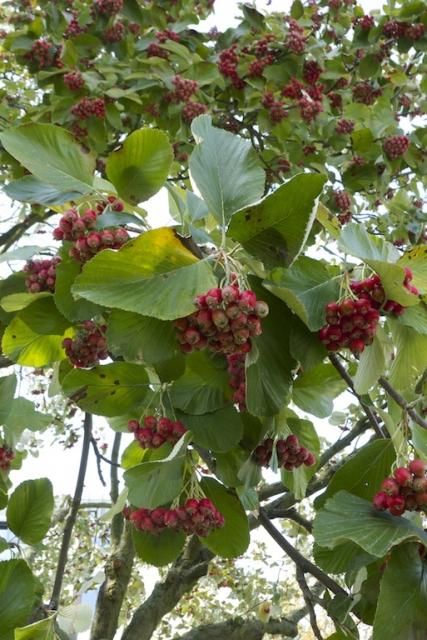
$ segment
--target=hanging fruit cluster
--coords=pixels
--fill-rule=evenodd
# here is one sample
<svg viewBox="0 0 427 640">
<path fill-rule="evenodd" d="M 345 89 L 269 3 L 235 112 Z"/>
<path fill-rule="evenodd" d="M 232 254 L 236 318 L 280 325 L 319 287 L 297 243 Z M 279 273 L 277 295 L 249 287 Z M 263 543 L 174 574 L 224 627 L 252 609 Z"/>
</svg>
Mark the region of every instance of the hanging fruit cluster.
<svg viewBox="0 0 427 640">
<path fill-rule="evenodd" d="M 406 308 L 394 300 L 387 299 L 379 275 L 374 275 L 361 281 L 353 281 L 350 285 L 352 291 L 359 298 L 369 300 L 371 306 L 382 311 L 391 313 L 394 315 L 402 315 Z M 415 295 L 419 293 L 417 288 L 410 284 L 413 278 L 413 272 L 407 267 L 404 268 L 405 273 L 403 285 L 409 292 Z"/>
<path fill-rule="evenodd" d="M 133 419 L 128 422 L 128 428 L 133 433 L 135 438 L 140 444 L 143 449 L 153 449 L 161 447 L 166 442 L 173 444 L 177 442 L 187 430 L 183 423 L 179 421 L 172 421 L 166 417 L 146 416 L 142 424 L 137 420 Z"/>
<path fill-rule="evenodd" d="M 98 325 L 92 321 L 88 320 L 81 324 L 75 337 L 73 338 L 65 338 L 62 343 L 66 354 L 73 365 L 78 368 L 87 368 L 99 364 L 99 361 L 108 357 L 107 346 L 107 342 L 105 337 L 106 325 Z"/>
<path fill-rule="evenodd" d="M 427 511 L 427 480 L 426 476 L 427 464 L 418 458 L 408 463 L 408 467 L 400 467 L 395 470 L 392 476 L 385 478 L 381 485 L 381 490 L 375 494 L 373 501 L 374 507 L 379 510 L 387 510 L 393 515 L 398 516 L 402 515 L 405 511 Z"/>
<path fill-rule="evenodd" d="M 55 291 L 56 273 L 56 268 L 61 260 L 58 256 L 51 259 L 37 260 L 29 260 L 24 267 L 24 272 L 28 273 L 25 283 L 28 292 L 33 293 L 37 293 L 45 291 L 53 293 Z"/>
<path fill-rule="evenodd" d="M 9 447 L 3 444 L 0 448 L 0 469 L 4 471 L 8 471 L 10 469 L 10 465 L 12 461 L 15 457 L 14 451 Z"/>
<path fill-rule="evenodd" d="M 198 310 L 186 317 L 176 320 L 177 337 L 183 352 L 206 349 L 218 353 L 228 354 L 249 352 L 251 348 L 251 338 L 262 334 L 261 319 L 268 315 L 268 306 L 264 301 L 258 300 L 255 293 L 250 290 L 240 290 L 238 286 L 233 284 L 220 288 L 210 289 L 207 293 L 196 297 L 195 302 Z"/>
<path fill-rule="evenodd" d="M 125 509 L 125 514 L 137 529 L 153 534 L 158 534 L 167 529 L 183 532 L 186 535 L 196 535 L 201 537 L 205 537 L 215 530 L 221 528 L 224 524 L 224 519 L 222 515 L 208 498 L 188 498 L 183 506 L 171 509 L 160 507 L 153 509 L 146 509 L 142 508 L 130 512 Z"/>
<path fill-rule="evenodd" d="M 314 454 L 300 444 L 298 437 L 294 434 L 290 434 L 286 439 L 278 439 L 275 445 L 278 463 L 278 466 L 290 471 L 299 467 L 304 464 L 306 466 L 311 466 L 315 464 L 316 460 Z M 268 438 L 256 447 L 252 454 L 252 459 L 258 466 L 268 466 L 273 454 L 274 439 Z"/>
</svg>

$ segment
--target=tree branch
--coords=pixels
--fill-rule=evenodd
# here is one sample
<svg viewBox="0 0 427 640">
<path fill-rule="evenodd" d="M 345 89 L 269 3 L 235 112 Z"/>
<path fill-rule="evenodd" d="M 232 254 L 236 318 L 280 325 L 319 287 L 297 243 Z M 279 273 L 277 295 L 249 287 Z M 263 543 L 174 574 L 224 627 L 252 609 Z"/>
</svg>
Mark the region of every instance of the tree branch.
<svg viewBox="0 0 427 640">
<path fill-rule="evenodd" d="M 49 606 L 49 609 L 56 610 L 59 603 L 63 580 L 72 533 L 80 506 L 84 487 L 84 482 L 86 473 L 92 429 L 92 415 L 86 412 L 83 425 L 84 433 L 80 463 L 73 500 L 72 499 L 71 509 L 65 524 L 62 538 L 62 542 L 57 565 L 53 589 Z"/>
<path fill-rule="evenodd" d="M 296 572 L 296 578 L 301 591 L 308 610 L 310 620 L 310 624 L 314 635 L 317 640 L 323 640 L 319 627 L 318 627 L 316 615 L 313 601 L 314 599 L 306 580 L 305 575 L 301 568 L 297 565 Z"/>
<path fill-rule="evenodd" d="M 29 229 L 35 224 L 44 222 L 51 216 L 56 213 L 53 211 L 47 211 L 43 217 L 33 212 L 20 222 L 17 223 L 0 236 L 0 247 L 3 247 L 0 253 L 4 253 Z"/>
<path fill-rule="evenodd" d="M 256 619 L 245 619 L 237 617 L 225 622 L 201 625 L 185 634 L 178 637 L 176 640 L 262 640 L 266 634 L 277 635 L 283 638 L 288 637 L 295 638 L 298 633 L 297 625 L 293 622 L 285 618 L 279 619 L 272 619 L 264 623 Z"/>
<path fill-rule="evenodd" d="M 401 408 L 411 417 L 413 421 L 424 429 L 427 429 L 427 421 L 420 416 L 407 402 L 403 396 L 398 393 L 384 377 L 380 377 L 378 381 L 380 385 Z"/>
</svg>

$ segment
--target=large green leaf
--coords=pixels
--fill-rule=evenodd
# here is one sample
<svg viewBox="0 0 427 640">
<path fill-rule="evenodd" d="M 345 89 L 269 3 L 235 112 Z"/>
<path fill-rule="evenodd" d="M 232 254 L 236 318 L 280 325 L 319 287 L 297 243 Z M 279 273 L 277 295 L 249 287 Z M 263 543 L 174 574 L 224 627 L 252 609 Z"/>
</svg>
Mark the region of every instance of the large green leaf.
<svg viewBox="0 0 427 640">
<path fill-rule="evenodd" d="M 340 248 L 344 251 L 367 262 L 371 260 L 394 263 L 399 259 L 400 255 L 399 251 L 390 243 L 380 236 L 375 236 L 369 233 L 364 226 L 356 223 L 349 223 L 343 228 L 339 242 Z"/>
<path fill-rule="evenodd" d="M 11 531 L 27 544 L 36 544 L 42 541 L 49 528 L 54 505 L 53 491 L 51 481 L 45 478 L 23 481 L 14 491 L 10 497 L 7 508 L 7 523 Z"/>
<path fill-rule="evenodd" d="M 76 280 L 72 292 L 94 303 L 133 312 L 163 320 L 169 320 L 188 315 L 194 310 L 193 297 L 217 284 L 208 261 L 197 259 L 184 245 L 172 228 L 160 228 L 145 233 L 128 243 L 119 251 L 104 250 L 86 264 L 81 275 Z"/>
<path fill-rule="evenodd" d="M 302 465 L 292 471 L 281 470 L 282 481 L 287 488 L 293 492 L 297 500 L 304 498 L 308 484 L 316 470 L 316 464 L 309 467 Z M 287 422 L 290 432 L 296 435 L 300 443 L 310 451 L 318 458 L 320 450 L 320 442 L 316 431 L 313 425 L 310 421 L 297 418 L 288 418 Z"/>
<path fill-rule="evenodd" d="M 62 342 L 70 327 L 70 323 L 59 313 L 51 297 L 39 299 L 29 305 L 15 316 L 4 332 L 2 343 L 2 348 L 5 355 L 19 364 L 28 366 L 41 367 L 63 359 L 65 355 L 62 346 Z"/>
<path fill-rule="evenodd" d="M 0 562 L 0 637 L 4 640 L 12 640 L 15 627 L 25 624 L 34 606 L 34 595 L 35 583 L 34 578 L 30 569 L 25 561 L 20 559 L 14 559 Z"/>
<path fill-rule="evenodd" d="M 14 374 L 6 376 L 0 378 L 0 424 L 3 425 L 10 413 L 14 400 L 14 396 L 17 384 L 16 376 Z"/>
<path fill-rule="evenodd" d="M 37 178 L 41 181 L 55 187 L 60 191 L 65 192 L 75 191 L 84 194 L 92 192 L 93 174 L 95 167 L 95 160 L 93 156 L 84 151 L 69 132 L 57 126 L 50 124 L 37 124 L 29 123 L 5 131 L 0 134 L 0 140 L 6 150 Z"/>
<path fill-rule="evenodd" d="M 383 261 L 366 259 L 365 262 L 380 276 L 382 285 L 384 289 L 387 298 L 395 301 L 406 307 L 418 305 L 419 301 L 419 297 L 408 291 L 403 285 L 405 274 L 403 267 L 397 264 L 391 264 Z"/>
<path fill-rule="evenodd" d="M 57 308 L 70 322 L 75 322 L 89 319 L 100 313 L 100 307 L 82 298 L 74 298 L 70 291 L 76 278 L 81 273 L 81 265 L 75 260 L 64 254 L 61 261 L 56 268 L 56 275 L 54 299 Z"/>
<path fill-rule="evenodd" d="M 56 614 L 48 618 L 24 627 L 16 628 L 14 635 L 14 640 L 56 640 L 57 637 L 55 633 L 55 622 Z"/>
<path fill-rule="evenodd" d="M 251 279 L 251 285 L 258 298 L 267 302 L 269 307 L 269 314 L 262 322 L 263 331 L 262 335 L 255 339 L 253 348 L 247 358 L 246 369 L 246 402 L 249 413 L 259 416 L 273 416 L 283 407 L 287 400 L 292 378 L 292 372 L 296 363 L 290 354 L 289 339 L 292 323 L 292 316 L 287 306 L 277 298 L 261 287 L 258 280 Z"/>
<path fill-rule="evenodd" d="M 416 640 L 425 637 L 427 626 L 427 566 L 425 560 L 420 557 L 419 548 L 417 544 L 404 544 L 394 550 L 387 562 L 385 571 L 380 584 L 380 591 L 373 629 L 373 640 L 402 640 Z"/>
<path fill-rule="evenodd" d="M 317 515 L 314 522 L 313 533 L 316 542 L 323 547 L 333 548 L 348 541 L 352 541 L 370 554 L 379 558 L 384 557 L 391 548 L 405 541 L 419 541 L 425 546 L 427 542 L 427 534 L 421 528 L 417 527 L 405 518 L 393 516 L 388 513 L 377 511 L 370 502 L 344 491 L 340 491 L 327 501 L 325 506 Z"/>
<path fill-rule="evenodd" d="M 142 405 L 149 386 L 149 380 L 145 367 L 135 364 L 118 362 L 111 364 L 97 366 L 89 370 L 82 370 L 76 369 L 69 372 L 62 382 L 62 387 L 65 394 L 73 398 L 80 408 L 98 415 L 110 417 L 132 412 L 137 413 L 138 409 Z"/>
<path fill-rule="evenodd" d="M 377 558 L 362 550 L 359 546 L 352 542 L 348 542 L 335 546 L 333 549 L 327 548 L 314 544 L 313 551 L 314 559 L 317 565 L 327 573 L 338 574 L 344 573 L 360 567 L 377 560 Z"/>
<path fill-rule="evenodd" d="M 339 295 L 340 278 L 334 278 L 333 275 L 339 275 L 339 270 L 334 268 L 326 268 L 324 263 L 302 255 L 290 269 L 276 268 L 271 274 L 268 280 L 264 281 L 264 286 L 288 305 L 308 327 L 312 332 L 320 329 L 325 323 L 325 306 L 330 302 L 337 299 Z"/>
<path fill-rule="evenodd" d="M 191 180 L 204 199 L 210 211 L 221 224 L 225 225 L 233 213 L 242 208 L 257 201 L 262 197 L 265 181 L 265 173 L 260 165 L 258 157 L 250 142 L 221 129 L 212 127 L 211 116 L 200 116 L 192 122 L 192 129 L 197 145 L 192 154 L 189 163 Z"/>
<path fill-rule="evenodd" d="M 321 363 L 315 367 L 300 373 L 295 382 L 293 388 L 292 396 L 295 403 L 299 408 L 311 414 L 321 418 L 326 418 L 333 412 L 333 400 L 346 389 L 346 384 L 341 377 L 332 364 L 326 363 Z"/>
<path fill-rule="evenodd" d="M 393 361 L 390 371 L 390 382 L 397 390 L 405 392 L 413 389 L 418 376 L 422 374 L 426 367 L 427 359 L 427 335 L 421 335 L 412 328 L 404 326 L 397 322 L 389 321 L 392 328 L 393 339 L 396 349 L 396 355 Z"/>
<path fill-rule="evenodd" d="M 124 479 L 129 491 L 128 497 L 131 504 L 137 507 L 141 507 L 152 509 L 170 502 L 180 493 L 183 485 L 185 456 L 180 455 L 175 458 L 142 463 L 125 471 L 124 475 Z"/>
<path fill-rule="evenodd" d="M 361 498 L 371 500 L 376 492 L 379 491 L 382 480 L 390 474 L 391 467 L 396 458 L 395 452 L 392 441 L 388 439 L 379 439 L 365 445 L 340 468 L 336 472 L 329 483 L 325 493 L 320 496 L 318 504 L 322 503 L 339 491 L 345 490 Z"/>
<path fill-rule="evenodd" d="M 228 558 L 237 557 L 245 552 L 249 544 L 250 538 L 248 520 L 240 501 L 233 491 L 229 490 L 212 478 L 203 478 L 201 482 L 201 488 L 225 519 L 225 523 L 223 527 L 213 532 L 201 541 L 212 551 L 216 554 Z"/>
<path fill-rule="evenodd" d="M 24 429 L 29 429 L 33 431 L 43 430 L 52 423 L 54 417 L 46 412 L 37 411 L 34 405 L 29 399 L 19 397 L 13 400 L 11 405 L 9 414 L 5 418 L 3 422 L 7 439 L 11 444 L 18 440 Z"/>
<path fill-rule="evenodd" d="M 106 162 L 106 171 L 108 179 L 114 184 L 119 195 L 129 202 L 137 204 L 153 196 L 164 184 L 168 176 L 169 169 L 173 159 L 173 151 L 167 135 L 162 131 L 156 129 L 145 128 L 132 132 L 125 140 L 121 148 L 111 153 Z"/>
<path fill-rule="evenodd" d="M 398 264 L 403 267 L 407 266 L 413 271 L 413 279 L 412 283 L 423 293 L 427 292 L 427 245 L 418 245 L 406 253 L 399 259 Z"/>
<path fill-rule="evenodd" d="M 81 192 L 68 190 L 64 191 L 44 182 L 33 176 L 25 176 L 10 183 L 4 187 L 4 191 L 11 199 L 29 203 L 43 204 L 48 206 L 65 204 L 71 201 L 79 200 Z"/>
<path fill-rule="evenodd" d="M 356 392 L 361 395 L 366 394 L 384 372 L 386 367 L 386 361 L 383 343 L 377 334 L 373 340 L 372 344 L 366 347 L 360 356 L 357 371 L 353 381 Z"/>
<path fill-rule="evenodd" d="M 215 452 L 222 452 L 230 450 L 238 444 L 243 435 L 243 425 L 239 414 L 233 406 L 229 405 L 214 412 L 205 413 L 201 415 L 192 415 L 180 413 L 179 417 L 183 422 L 187 428 L 191 430 L 194 442 L 199 445 Z"/>
<path fill-rule="evenodd" d="M 208 352 L 193 352 L 186 357 L 186 368 L 184 374 L 174 382 L 170 390 L 171 401 L 174 407 L 190 414 L 203 415 L 209 412 L 214 412 L 230 403 L 231 393 L 225 360 L 213 357 Z"/>
<path fill-rule="evenodd" d="M 297 258 L 305 244 L 312 226 L 316 217 L 317 201 L 326 179 L 323 175 L 302 173 L 295 176 L 272 193 L 267 196 L 259 203 L 241 210 L 233 216 L 228 229 L 228 234 L 232 239 L 241 243 L 250 254 L 260 259 L 268 266 L 289 266 Z"/>
<path fill-rule="evenodd" d="M 185 542 L 185 535 L 181 532 L 166 529 L 156 535 L 135 530 L 133 532 L 133 538 L 136 554 L 140 559 L 147 563 L 158 567 L 166 565 L 173 561 L 177 558 L 183 547 Z"/>
</svg>

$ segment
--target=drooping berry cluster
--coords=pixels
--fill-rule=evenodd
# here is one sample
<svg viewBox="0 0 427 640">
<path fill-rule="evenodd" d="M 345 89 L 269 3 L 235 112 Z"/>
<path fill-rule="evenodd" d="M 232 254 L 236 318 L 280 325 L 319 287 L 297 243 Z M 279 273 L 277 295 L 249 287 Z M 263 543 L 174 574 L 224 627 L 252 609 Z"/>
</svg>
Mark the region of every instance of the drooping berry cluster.
<svg viewBox="0 0 427 640">
<path fill-rule="evenodd" d="M 209 108 L 205 104 L 193 101 L 189 101 L 184 105 L 182 112 L 182 117 L 185 122 L 190 123 L 194 118 L 207 112 Z"/>
<path fill-rule="evenodd" d="M 256 60 L 254 60 L 249 64 L 248 73 L 249 77 L 261 77 L 266 66 L 273 64 L 275 60 L 275 56 L 271 54 L 268 54 Z"/>
<path fill-rule="evenodd" d="M 62 343 L 67 356 L 73 365 L 78 368 L 87 368 L 97 365 L 99 361 L 108 357 L 107 348 L 107 342 L 105 337 L 106 325 L 99 326 L 92 321 L 88 320 L 83 322 L 79 327 L 78 331 L 74 338 L 65 338 Z"/>
<path fill-rule="evenodd" d="M 83 87 L 85 83 L 84 79 L 82 75 L 79 71 L 73 71 L 68 73 L 64 74 L 63 78 L 65 86 L 72 91 L 78 91 Z"/>
<path fill-rule="evenodd" d="M 406 308 L 394 300 L 387 299 L 379 275 L 374 275 L 361 281 L 354 281 L 350 283 L 351 290 L 357 295 L 359 299 L 364 299 L 370 302 L 371 306 L 384 312 L 391 313 L 395 315 L 402 315 Z M 408 291 L 414 295 L 418 295 L 418 289 L 414 286 L 410 284 L 413 278 L 413 272 L 407 267 L 404 268 L 405 273 L 403 285 Z"/>
<path fill-rule="evenodd" d="M 278 462 L 278 466 L 290 471 L 299 467 L 304 464 L 306 466 L 311 466 L 315 464 L 316 460 L 314 454 L 304 447 L 300 445 L 299 439 L 295 434 L 291 434 L 285 439 L 280 439 L 276 441 L 276 451 Z M 258 466 L 268 466 L 272 456 L 274 442 L 272 438 L 267 438 L 259 445 L 255 449 L 252 454 L 252 459 Z"/>
<path fill-rule="evenodd" d="M 183 506 L 172 509 L 161 507 L 154 509 L 146 509 L 142 508 L 131 512 L 129 518 L 137 529 L 153 534 L 158 534 L 167 529 L 183 532 L 186 535 L 196 535 L 202 537 L 206 537 L 210 533 L 224 525 L 224 519 L 221 513 L 217 510 L 212 501 L 207 498 L 198 499 L 194 498 L 189 498 Z"/>
<path fill-rule="evenodd" d="M 83 236 L 87 231 L 93 229 L 95 226 L 98 213 L 93 209 L 87 209 L 81 217 L 75 208 L 71 208 L 64 213 L 59 222 L 58 227 L 55 228 L 53 232 L 53 237 L 57 240 L 63 240 L 72 241 Z"/>
<path fill-rule="evenodd" d="M 340 302 L 333 302 L 326 305 L 326 324 L 319 330 L 319 336 L 321 341 L 329 351 L 336 351 L 342 348 L 348 348 L 354 353 L 361 353 L 367 345 L 371 344 L 375 335 L 380 315 L 378 310 L 374 307 L 368 299 L 358 299 L 346 298 Z"/>
<path fill-rule="evenodd" d="M 168 41 L 169 40 L 171 40 L 175 42 L 180 42 L 180 35 L 176 32 L 172 30 L 168 29 L 163 30 L 156 33 L 156 37 L 160 43 L 164 43 Z"/>
<path fill-rule="evenodd" d="M 39 70 L 54 67 L 62 67 L 62 62 L 60 58 L 62 48 L 45 39 L 41 38 L 33 42 L 30 50 L 24 54 L 24 57 L 35 70 Z"/>
<path fill-rule="evenodd" d="M 153 449 L 158 448 L 166 442 L 173 444 L 177 442 L 187 430 L 185 426 L 179 421 L 173 421 L 165 417 L 146 416 L 142 424 L 137 420 L 133 419 L 128 422 L 128 428 L 133 433 L 135 438 L 140 444 L 142 448 L 149 449 Z"/>
<path fill-rule="evenodd" d="M 120 42 L 123 38 L 125 34 L 125 26 L 122 22 L 118 21 L 113 24 L 113 25 L 109 27 L 104 31 L 103 38 L 105 42 L 114 43 Z"/>
<path fill-rule="evenodd" d="M 383 34 L 388 38 L 398 39 L 399 38 L 405 37 L 411 40 L 418 40 L 424 36 L 425 30 L 425 25 L 422 23 L 415 23 L 411 24 L 393 19 L 386 22 L 383 26 Z"/>
<path fill-rule="evenodd" d="M 85 32 L 87 28 L 80 25 L 78 19 L 78 15 L 74 15 L 70 21 L 63 35 L 65 39 L 73 38 Z"/>
<path fill-rule="evenodd" d="M 304 53 L 305 49 L 306 41 L 303 28 L 299 25 L 297 21 L 293 19 L 289 19 L 289 32 L 286 40 L 286 44 L 289 50 L 294 53 L 298 55 Z"/>
<path fill-rule="evenodd" d="M 368 31 L 372 28 L 374 27 L 375 23 L 374 17 L 369 15 L 365 15 L 361 17 L 354 18 L 353 21 L 354 26 L 359 27 L 363 31 Z"/>
<path fill-rule="evenodd" d="M 147 57 L 157 57 L 165 59 L 169 59 L 169 52 L 165 49 L 164 49 L 156 43 L 151 43 L 147 48 Z"/>
<path fill-rule="evenodd" d="M 314 60 L 309 60 L 304 62 L 303 71 L 303 77 L 306 82 L 311 85 L 315 85 L 320 77 L 323 70 L 318 63 Z"/>
<path fill-rule="evenodd" d="M 374 88 L 369 81 L 362 81 L 355 84 L 352 91 L 353 99 L 356 102 L 371 106 L 375 101 L 382 93 L 381 89 L 374 89 Z"/>
<path fill-rule="evenodd" d="M 10 465 L 12 461 L 15 457 L 14 451 L 9 447 L 3 444 L 0 448 L 0 469 L 4 471 L 8 471 L 10 469 Z"/>
<path fill-rule="evenodd" d="M 96 11 L 102 15 L 111 16 L 119 12 L 123 7 L 123 0 L 95 0 L 94 4 Z"/>
<path fill-rule="evenodd" d="M 76 240 L 73 247 L 70 250 L 70 256 L 82 263 L 88 261 L 95 255 L 101 251 L 108 248 L 118 250 L 129 240 L 129 235 L 126 230 L 120 227 L 105 229 L 98 232 L 94 231 L 90 232 L 87 236 L 81 237 Z"/>
<path fill-rule="evenodd" d="M 427 479 L 425 475 L 427 467 L 426 463 L 418 458 L 408 463 L 408 467 L 400 467 L 394 470 L 393 476 L 385 478 L 381 485 L 381 490 L 374 495 L 373 502 L 374 507 L 379 510 L 387 510 L 393 515 L 398 516 L 402 515 L 405 511 L 427 511 Z"/>
<path fill-rule="evenodd" d="M 26 288 L 31 293 L 38 293 L 44 291 L 55 292 L 56 270 L 57 264 L 61 261 L 59 257 L 55 257 L 51 259 L 37 260 L 31 260 L 27 262 L 23 269 L 28 275 L 25 281 Z"/>
<path fill-rule="evenodd" d="M 402 156 L 406 153 L 409 147 L 410 143 L 409 138 L 404 135 L 395 135 L 389 137 L 385 140 L 383 144 L 383 148 L 384 152 L 389 159 L 392 160 Z"/>
<path fill-rule="evenodd" d="M 220 52 L 218 64 L 218 69 L 222 75 L 229 78 L 235 88 L 240 89 L 244 88 L 245 83 L 238 73 L 237 68 L 239 61 L 239 56 L 236 51 L 237 45 L 235 44 L 231 46 L 231 47 Z"/>
<path fill-rule="evenodd" d="M 230 377 L 229 380 L 229 384 L 233 391 L 233 403 L 238 405 L 240 411 L 246 411 L 246 389 L 245 366 L 245 354 L 239 353 L 234 353 L 227 356 L 228 369 L 227 370 Z"/>
<path fill-rule="evenodd" d="M 92 116 L 94 116 L 101 119 L 105 118 L 105 102 L 103 98 L 94 98 L 84 97 L 77 103 L 71 108 L 71 112 L 74 116 L 80 120 L 86 119 Z"/>
<path fill-rule="evenodd" d="M 255 293 L 249 289 L 241 291 L 237 285 L 229 285 L 222 288 L 210 289 L 206 294 L 197 296 L 195 302 L 198 310 L 186 317 L 176 320 L 177 337 L 183 352 L 188 352 L 207 348 L 214 352 L 227 354 L 249 352 L 251 348 L 251 337 L 258 336 L 262 333 L 261 319 L 268 315 L 268 306 L 264 301 L 258 300 Z"/>
<path fill-rule="evenodd" d="M 199 86 L 197 81 L 193 80 L 186 79 L 179 75 L 177 75 L 171 80 L 175 87 L 175 89 L 173 92 L 169 92 L 167 96 L 168 101 L 176 103 L 183 102 L 188 102 L 192 95 L 197 91 Z"/>
<path fill-rule="evenodd" d="M 346 119 L 340 119 L 337 123 L 335 129 L 336 133 L 341 134 L 350 134 L 353 132 L 355 124 L 354 121 Z"/>
</svg>

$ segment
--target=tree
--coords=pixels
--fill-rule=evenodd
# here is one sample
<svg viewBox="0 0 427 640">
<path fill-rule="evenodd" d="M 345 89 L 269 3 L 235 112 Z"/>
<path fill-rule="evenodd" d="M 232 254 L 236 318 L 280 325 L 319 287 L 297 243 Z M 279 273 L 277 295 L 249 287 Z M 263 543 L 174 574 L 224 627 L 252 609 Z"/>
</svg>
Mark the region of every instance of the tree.
<svg viewBox="0 0 427 640">
<path fill-rule="evenodd" d="M 19 267 L 0 282 L 2 366 L 28 367 L 51 374 L 50 395 L 57 396 L 63 414 L 81 412 L 81 458 L 74 495 L 62 526 L 50 529 L 54 506 L 53 489 L 46 477 L 11 486 L 9 471 L 26 463 L 18 446 L 24 427 L 43 431 L 53 420 L 27 397 L 15 397 L 16 376 L 12 368 L 0 380 L 2 438 L 0 507 L 6 509 L 7 526 L 22 544 L 34 546 L 34 554 L 0 561 L 0 631 L 5 640 L 66 638 L 56 615 L 75 531 L 87 540 L 81 501 L 90 446 L 112 468 L 108 552 L 91 632 L 91 640 L 113 640 L 122 611 L 123 640 L 150 640 L 176 606 L 180 607 L 218 557 L 234 559 L 246 551 L 252 530 L 261 526 L 293 565 L 304 605 L 282 613 L 263 611 L 216 619 L 174 636 L 180 640 L 296 637 L 298 620 L 309 618 L 313 637 L 323 638 L 316 615 L 321 606 L 337 629 L 330 639 L 358 638 L 358 624 L 371 625 L 374 640 L 422 638 L 426 627 L 425 548 L 424 514 L 427 507 L 425 388 L 427 358 L 425 184 L 426 164 L 424 115 L 426 2 L 391 3 L 385 14 L 368 15 L 352 1 L 293 2 L 290 14 L 261 15 L 252 5 L 243 5 L 239 28 L 207 33 L 193 26 L 211 10 L 213 1 L 66 0 L 22 2 L 3 3 L 1 174 L 6 195 L 23 205 L 0 238 L 2 260 Z M 167 568 L 152 594 L 128 612 L 124 605 L 138 560 Z M 150 228 L 142 204 L 166 186 L 174 225 Z M 54 586 L 43 592 L 37 548 L 60 527 L 60 547 L 49 574 Z M 92 415 L 105 417 L 116 434 L 111 456 L 105 456 L 94 441 Z M 20 242 L 35 229 L 52 235 L 47 251 Z M 333 400 L 347 389 L 355 400 L 339 414 L 333 413 Z M 305 531 L 304 554 L 289 541 L 290 525 Z M 328 442 L 319 440 L 317 418 L 333 424 Z M 265 465 L 280 473 L 280 481 L 267 484 L 261 471 Z M 134 436 L 120 458 L 123 433 Z"/>
</svg>

